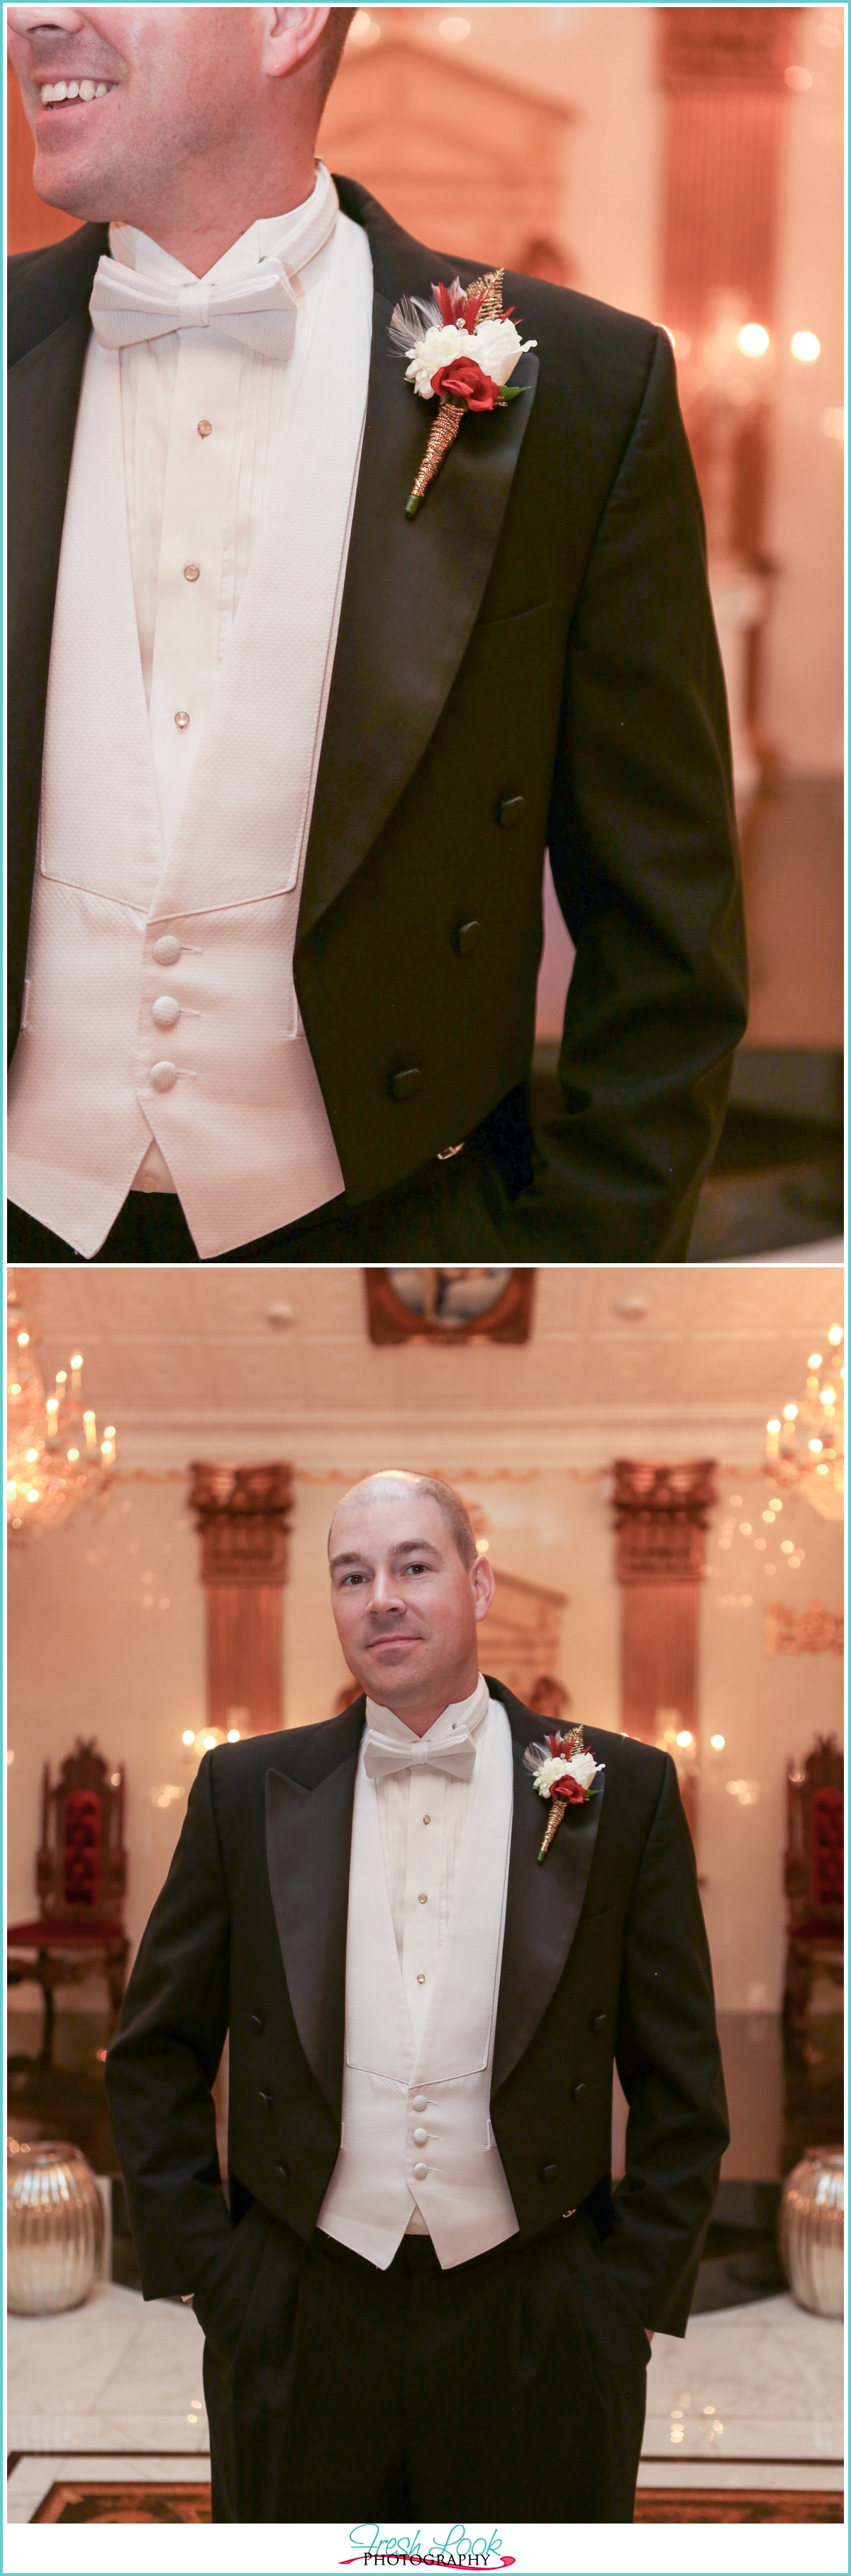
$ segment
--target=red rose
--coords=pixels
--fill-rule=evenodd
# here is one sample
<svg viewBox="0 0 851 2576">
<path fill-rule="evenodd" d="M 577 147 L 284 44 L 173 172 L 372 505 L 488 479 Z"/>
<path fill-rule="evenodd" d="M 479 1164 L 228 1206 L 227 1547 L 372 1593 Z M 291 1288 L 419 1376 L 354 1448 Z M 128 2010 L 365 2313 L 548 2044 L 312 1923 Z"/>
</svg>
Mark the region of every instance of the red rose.
<svg viewBox="0 0 851 2576">
<path fill-rule="evenodd" d="M 432 391 L 442 399 L 461 400 L 473 412 L 490 411 L 496 403 L 500 388 L 473 359 L 460 355 L 437 370 L 432 379 Z"/>
<path fill-rule="evenodd" d="M 568 1803 L 585 1803 L 587 1793 L 581 1783 L 571 1774 L 565 1774 L 551 1784 L 551 1794 Z"/>
</svg>

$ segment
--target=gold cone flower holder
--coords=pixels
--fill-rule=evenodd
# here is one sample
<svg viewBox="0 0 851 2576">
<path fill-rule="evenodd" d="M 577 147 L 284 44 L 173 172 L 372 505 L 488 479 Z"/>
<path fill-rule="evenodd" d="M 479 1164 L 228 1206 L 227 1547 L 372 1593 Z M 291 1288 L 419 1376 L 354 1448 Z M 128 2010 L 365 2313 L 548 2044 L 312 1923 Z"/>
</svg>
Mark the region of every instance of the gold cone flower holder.
<svg viewBox="0 0 851 2576">
<path fill-rule="evenodd" d="M 564 1817 L 566 1801 L 554 1794 L 551 1796 L 550 1812 L 544 1836 L 537 1858 L 539 1865 L 543 1862 Z"/>
<path fill-rule="evenodd" d="M 457 436 L 464 414 L 464 406 L 447 399 L 440 402 L 438 413 L 432 425 L 425 454 L 406 506 L 406 515 L 410 518 L 416 515 L 425 494 L 438 472 L 443 459 Z"/>
</svg>

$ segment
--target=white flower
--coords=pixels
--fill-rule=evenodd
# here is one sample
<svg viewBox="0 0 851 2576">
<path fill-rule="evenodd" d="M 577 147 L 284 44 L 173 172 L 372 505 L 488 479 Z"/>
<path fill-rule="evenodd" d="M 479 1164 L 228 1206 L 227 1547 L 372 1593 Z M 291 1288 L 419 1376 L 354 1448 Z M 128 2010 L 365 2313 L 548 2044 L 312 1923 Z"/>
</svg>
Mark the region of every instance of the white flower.
<svg viewBox="0 0 851 2576">
<path fill-rule="evenodd" d="M 587 1793 L 598 1770 L 605 1766 L 598 1765 L 591 1753 L 586 1751 L 574 1755 L 565 1761 L 564 1757 L 548 1757 L 536 1770 L 534 1776 L 534 1787 L 541 1797 L 548 1798 L 552 1795 L 551 1783 L 566 1774 L 574 1778 Z"/>
<path fill-rule="evenodd" d="M 430 329 L 408 352 L 410 362 L 406 370 L 406 381 L 412 382 L 418 395 L 428 400 L 432 393 L 432 379 L 436 371 L 458 356 L 475 354 L 471 336 L 455 324 L 442 325 Z"/>
<path fill-rule="evenodd" d="M 522 343 L 513 321 L 507 318 L 481 321 L 467 342 L 466 353 L 474 357 L 486 375 L 501 387 L 509 379 L 520 356 L 538 345 L 533 341 Z"/>
</svg>

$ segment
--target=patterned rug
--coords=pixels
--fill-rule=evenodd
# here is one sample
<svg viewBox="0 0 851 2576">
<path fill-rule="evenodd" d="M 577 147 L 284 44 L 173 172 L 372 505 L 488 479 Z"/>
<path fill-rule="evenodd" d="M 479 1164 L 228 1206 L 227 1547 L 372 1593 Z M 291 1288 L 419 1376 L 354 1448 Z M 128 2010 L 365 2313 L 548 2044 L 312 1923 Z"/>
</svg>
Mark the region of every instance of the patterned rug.
<svg viewBox="0 0 851 2576">
<path fill-rule="evenodd" d="M 198 2481 L 138 2481 L 68 2480 L 55 2482 L 32 2518 L 37 2523 L 210 2523 L 210 2483 Z M 635 2518 L 638 2523 L 739 2522 L 788 2523 L 841 2523 L 844 2517 L 842 2492 L 761 2489 L 642 2488 L 637 2492 Z"/>
</svg>

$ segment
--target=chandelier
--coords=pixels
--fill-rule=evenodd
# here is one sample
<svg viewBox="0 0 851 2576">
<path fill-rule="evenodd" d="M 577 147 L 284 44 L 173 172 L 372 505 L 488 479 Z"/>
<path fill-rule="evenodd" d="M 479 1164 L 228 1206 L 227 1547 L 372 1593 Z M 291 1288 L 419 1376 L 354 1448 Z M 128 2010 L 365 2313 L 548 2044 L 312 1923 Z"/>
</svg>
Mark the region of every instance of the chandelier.
<svg viewBox="0 0 851 2576">
<path fill-rule="evenodd" d="M 808 1356 L 805 1394 L 796 1402 L 790 1401 L 767 1423 L 766 1458 L 780 1489 L 798 1491 L 823 1518 L 841 1520 L 844 1509 L 844 1367 L 839 1360 L 844 1337 L 842 1328 L 835 1324 L 826 1335 L 827 1353 L 815 1350 Z"/>
<path fill-rule="evenodd" d="M 83 1503 L 105 1500 L 114 1480 L 116 1457 L 116 1426 L 108 1424 L 99 1440 L 94 1409 L 84 1407 L 82 1388 L 83 1358 L 80 1352 L 72 1354 L 67 1368 L 57 1370 L 53 1392 L 47 1396 L 34 1351 L 34 1335 L 13 1286 L 9 1285 L 7 1337 L 7 1516 L 10 1544 L 21 1545 L 64 1523 Z"/>
</svg>

